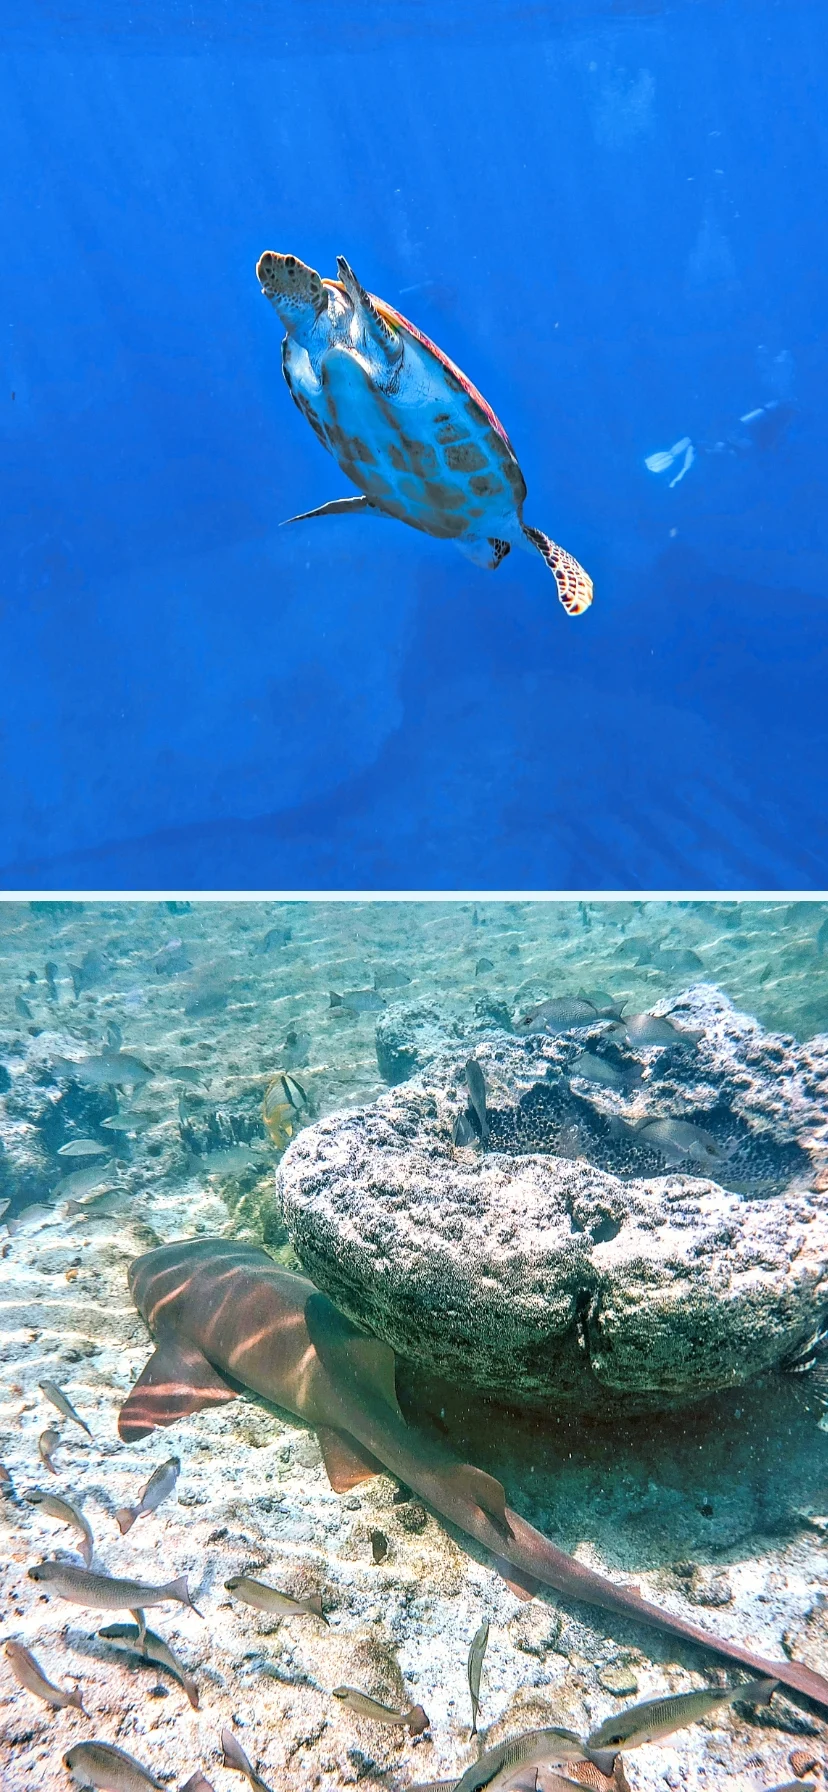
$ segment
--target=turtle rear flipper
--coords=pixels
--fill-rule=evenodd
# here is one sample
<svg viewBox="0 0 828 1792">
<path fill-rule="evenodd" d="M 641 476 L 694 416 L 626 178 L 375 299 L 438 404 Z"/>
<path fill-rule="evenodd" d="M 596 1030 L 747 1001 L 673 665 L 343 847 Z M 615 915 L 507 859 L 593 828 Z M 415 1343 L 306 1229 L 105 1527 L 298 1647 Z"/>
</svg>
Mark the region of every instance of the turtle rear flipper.
<svg viewBox="0 0 828 1792">
<path fill-rule="evenodd" d="M 304 328 L 313 327 L 328 308 L 328 290 L 318 273 L 296 257 L 267 251 L 259 258 L 256 271 L 263 293 L 274 307 L 286 329 L 293 334 Z"/>
<path fill-rule="evenodd" d="M 345 497 L 330 501 L 305 513 L 299 513 L 283 522 L 283 526 L 303 520 L 335 514 L 347 514 L 375 509 L 365 495 Z"/>
<path fill-rule="evenodd" d="M 525 538 L 541 555 L 555 578 L 560 601 L 569 615 L 580 616 L 593 602 L 593 586 L 588 574 L 571 555 L 538 529 L 522 524 L 522 531 Z"/>
</svg>

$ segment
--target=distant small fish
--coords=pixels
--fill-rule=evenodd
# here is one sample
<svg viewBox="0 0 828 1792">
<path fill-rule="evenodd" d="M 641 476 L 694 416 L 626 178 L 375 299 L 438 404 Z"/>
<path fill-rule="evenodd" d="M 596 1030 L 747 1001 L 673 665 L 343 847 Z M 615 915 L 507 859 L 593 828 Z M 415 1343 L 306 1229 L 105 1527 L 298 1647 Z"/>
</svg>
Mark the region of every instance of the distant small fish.
<svg viewBox="0 0 828 1792">
<path fill-rule="evenodd" d="M 388 1537 L 380 1530 L 374 1529 L 371 1533 L 371 1542 L 373 1562 L 377 1566 L 387 1558 L 389 1549 Z"/>
<path fill-rule="evenodd" d="M 640 1071 L 622 1069 L 604 1058 L 600 1058 L 583 1050 L 569 1063 L 567 1075 L 571 1078 L 578 1078 L 617 1089 L 628 1088 L 641 1081 Z"/>
<path fill-rule="evenodd" d="M 681 948 L 659 947 L 652 951 L 646 960 L 653 968 L 679 974 L 690 972 L 702 968 L 703 962 L 696 952 L 689 948 Z"/>
<path fill-rule="evenodd" d="M 259 1792 L 271 1792 L 265 1782 L 253 1767 L 244 1750 L 231 1730 L 225 1727 L 221 1732 L 221 1744 L 224 1758 L 223 1763 L 225 1767 L 242 1773 Z"/>
<path fill-rule="evenodd" d="M 166 1792 L 165 1784 L 133 1757 L 114 1745 L 93 1740 L 80 1743 L 69 1749 L 63 1758 L 64 1765 L 83 1786 L 99 1788 L 104 1792 L 141 1792 L 147 1786 Z"/>
<path fill-rule="evenodd" d="M 330 1008 L 340 1008 L 355 1014 L 377 1011 L 383 1009 L 386 1005 L 383 999 L 376 990 L 368 989 L 339 994 L 331 991 L 329 1004 Z"/>
<path fill-rule="evenodd" d="M 38 1439 L 38 1451 L 42 1461 L 50 1473 L 57 1475 L 57 1470 L 52 1460 L 52 1454 L 60 1443 L 60 1433 L 55 1427 L 48 1427 L 40 1435 Z"/>
<path fill-rule="evenodd" d="M 157 1467 L 139 1494 L 139 1503 L 134 1507 L 126 1507 L 116 1510 L 114 1515 L 122 1535 L 129 1531 L 139 1517 L 157 1509 L 160 1505 L 174 1490 L 180 1471 L 180 1461 L 176 1456 Z"/>
<path fill-rule="evenodd" d="M 819 955 L 823 954 L 828 943 L 828 916 L 825 917 L 819 928 L 816 937 L 816 948 Z"/>
<path fill-rule="evenodd" d="M 2 1220 L 10 1205 L 10 1198 L 5 1198 L 0 1201 L 0 1220 Z"/>
<path fill-rule="evenodd" d="M 94 1157 L 108 1154 L 109 1148 L 97 1141 L 90 1139 L 81 1139 L 72 1141 L 58 1148 L 57 1155 L 63 1158 L 83 1158 Z"/>
<path fill-rule="evenodd" d="M 54 1002 L 58 1001 L 57 977 L 59 968 L 57 964 L 52 961 L 47 961 L 44 968 L 44 973 L 49 993 L 50 1000 Z"/>
<path fill-rule="evenodd" d="M 489 1636 L 489 1621 L 485 1619 L 473 1637 L 468 1654 L 467 1673 L 472 1709 L 472 1718 L 471 1735 L 477 1734 L 477 1720 L 480 1707 L 480 1687 L 482 1667 Z"/>
<path fill-rule="evenodd" d="M 68 1397 L 52 1380 L 41 1380 L 38 1384 L 41 1391 L 63 1417 L 76 1423 L 91 1439 L 92 1433 L 85 1421 L 79 1416 Z"/>
<path fill-rule="evenodd" d="M 28 1648 L 13 1640 L 5 1642 L 5 1650 L 13 1675 L 21 1686 L 54 1708 L 59 1709 L 71 1706 L 82 1712 L 86 1717 L 80 1692 L 76 1689 L 67 1692 L 51 1683 Z"/>
<path fill-rule="evenodd" d="M 106 1043 L 108 1050 L 116 1052 L 120 1050 L 123 1042 L 123 1037 L 120 1025 L 115 1020 L 110 1020 L 107 1025 L 106 1030 Z"/>
<path fill-rule="evenodd" d="M 190 1085 L 199 1087 L 203 1086 L 207 1078 L 208 1073 L 203 1067 L 186 1064 L 172 1066 L 167 1073 L 170 1079 Z"/>
<path fill-rule="evenodd" d="M 412 1736 L 421 1735 L 429 1726 L 429 1719 L 421 1705 L 413 1705 L 405 1712 L 401 1712 L 378 1701 L 358 1690 L 345 1685 L 332 1688 L 332 1695 L 357 1715 L 372 1720 L 408 1729 Z"/>
<path fill-rule="evenodd" d="M 94 987 L 101 979 L 104 973 L 104 960 L 98 952 L 91 949 L 85 953 L 80 965 L 70 963 L 69 968 L 76 1000 L 84 990 Z"/>
<path fill-rule="evenodd" d="M 695 1045 L 705 1036 L 703 1031 L 675 1026 L 670 1020 L 646 1012 L 628 1017 L 613 1031 L 625 1035 L 630 1042 L 637 1045 Z"/>
<path fill-rule="evenodd" d="M 411 979 L 407 974 L 392 966 L 374 970 L 374 986 L 376 990 L 400 988 L 410 985 Z"/>
<path fill-rule="evenodd" d="M 771 1679 L 761 1679 L 730 1688 L 705 1688 L 683 1695 L 671 1695 L 646 1701 L 608 1717 L 586 1740 L 586 1751 L 602 1771 L 611 1772 L 618 1750 L 636 1748 L 646 1743 L 659 1741 L 681 1728 L 698 1721 L 712 1712 L 735 1702 L 753 1704 L 768 1703 L 778 1682 Z"/>
<path fill-rule="evenodd" d="M 108 1052 L 78 1060 L 71 1060 L 59 1057 L 52 1061 L 52 1069 L 59 1078 L 88 1086 L 137 1086 L 152 1080 L 155 1073 L 133 1054 L 126 1052 Z"/>
<path fill-rule="evenodd" d="M 478 976 L 488 972 L 494 969 L 493 961 L 483 955 L 476 961 L 475 970 L 475 975 Z"/>
<path fill-rule="evenodd" d="M 481 1140 L 484 1146 L 488 1142 L 489 1128 L 487 1119 L 486 1084 L 484 1074 L 477 1060 L 471 1057 L 466 1063 L 464 1073 L 472 1107 L 479 1123 Z"/>
<path fill-rule="evenodd" d="M 191 1018 L 200 1018 L 223 1012 L 228 1004 L 229 992 L 225 984 L 217 981 L 206 981 L 193 990 L 184 1002 L 184 1013 Z"/>
<path fill-rule="evenodd" d="M 178 937 L 167 942 L 158 952 L 153 961 L 153 967 L 157 976 L 171 976 L 183 973 L 192 968 L 193 962 L 190 958 L 182 942 Z"/>
<path fill-rule="evenodd" d="M 307 1063 L 311 1042 L 310 1033 L 292 1026 L 288 1031 L 280 1054 L 285 1070 L 291 1070 L 302 1067 Z"/>
<path fill-rule="evenodd" d="M 591 1001 L 577 997 L 556 997 L 545 1000 L 532 1009 L 516 1024 L 515 1031 L 520 1034 L 545 1033 L 553 1034 L 566 1031 L 571 1028 L 591 1025 L 601 1018 L 598 1009 Z"/>
<path fill-rule="evenodd" d="M 458 1147 L 464 1147 L 478 1143 L 478 1134 L 468 1114 L 464 1112 L 457 1115 L 454 1121 L 452 1131 L 452 1143 Z"/>
<path fill-rule="evenodd" d="M 160 1117 L 156 1114 L 143 1112 L 131 1114 L 127 1112 L 121 1112 L 114 1115 L 109 1116 L 100 1121 L 101 1127 L 110 1131 L 124 1133 L 134 1133 L 138 1134 L 146 1131 L 158 1123 Z"/>
<path fill-rule="evenodd" d="M 265 954 L 282 947 L 292 940 L 292 931 L 291 927 L 275 926 L 266 932 L 256 949 L 260 953 Z"/>
<path fill-rule="evenodd" d="M 324 1613 L 320 1594 L 312 1595 L 306 1599 L 296 1598 L 266 1584 L 249 1577 L 241 1575 L 233 1577 L 225 1583 L 225 1588 L 246 1603 L 263 1612 L 285 1618 L 300 1616 L 316 1617 L 327 1625 L 328 1621 Z"/>
<path fill-rule="evenodd" d="M 189 1593 L 186 1575 L 171 1582 L 157 1585 L 115 1577 L 76 1568 L 57 1560 L 47 1560 L 28 1569 L 28 1578 L 40 1583 L 71 1602 L 94 1609 L 135 1609 L 175 1601 L 197 1611 Z"/>
<path fill-rule="evenodd" d="M 102 1628 L 97 1634 L 103 1638 L 125 1646 L 148 1662 L 167 1669 L 182 1686 L 193 1709 L 199 1709 L 199 1695 L 196 1683 L 184 1668 L 168 1644 L 154 1632 L 144 1627 L 143 1636 L 138 1625 L 117 1623 Z"/>
<path fill-rule="evenodd" d="M 691 1160 L 704 1166 L 721 1164 L 727 1161 L 729 1154 L 720 1147 L 714 1137 L 703 1129 L 690 1123 L 675 1119 L 668 1118 L 644 1123 L 636 1128 L 636 1135 L 669 1159 L 676 1162 Z"/>
<path fill-rule="evenodd" d="M 25 998 L 18 994 L 15 997 L 14 1006 L 15 1012 L 19 1017 L 30 1020 L 32 1019 L 32 1011 Z"/>
<path fill-rule="evenodd" d="M 92 1531 L 84 1515 L 67 1500 L 57 1495 L 44 1492 L 33 1488 L 23 1496 L 40 1511 L 79 1532 L 83 1539 L 82 1552 L 87 1567 L 90 1566 L 94 1552 L 94 1539 Z"/>
</svg>

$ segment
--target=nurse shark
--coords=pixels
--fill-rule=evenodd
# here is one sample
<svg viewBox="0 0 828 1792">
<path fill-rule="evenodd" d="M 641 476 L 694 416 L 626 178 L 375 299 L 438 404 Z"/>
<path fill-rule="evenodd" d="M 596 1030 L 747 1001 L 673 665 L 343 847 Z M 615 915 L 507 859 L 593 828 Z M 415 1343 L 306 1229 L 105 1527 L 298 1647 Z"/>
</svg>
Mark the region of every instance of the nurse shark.
<svg viewBox="0 0 828 1792">
<path fill-rule="evenodd" d="M 502 1483 L 407 1424 L 396 1397 L 394 1352 L 386 1344 L 356 1328 L 308 1279 L 281 1268 L 261 1249 L 221 1238 L 202 1237 L 166 1244 L 139 1257 L 128 1270 L 131 1295 L 156 1340 L 156 1349 L 120 1411 L 118 1431 L 125 1442 L 134 1442 L 193 1413 L 226 1404 L 248 1389 L 314 1428 L 332 1488 L 341 1493 L 385 1471 L 418 1494 L 434 1512 L 489 1551 L 505 1581 L 519 1595 L 530 1598 L 543 1587 L 649 1625 L 775 1681 L 828 1711 L 828 1680 L 799 1662 L 768 1660 L 644 1599 L 637 1589 L 606 1578 L 565 1553 L 507 1505 Z"/>
</svg>

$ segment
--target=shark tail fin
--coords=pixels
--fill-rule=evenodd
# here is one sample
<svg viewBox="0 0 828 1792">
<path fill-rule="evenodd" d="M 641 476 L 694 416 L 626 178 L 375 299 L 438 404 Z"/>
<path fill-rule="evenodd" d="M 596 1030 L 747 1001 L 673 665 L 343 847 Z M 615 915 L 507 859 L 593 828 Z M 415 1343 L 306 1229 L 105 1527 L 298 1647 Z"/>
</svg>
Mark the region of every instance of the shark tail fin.
<svg viewBox="0 0 828 1792">
<path fill-rule="evenodd" d="M 169 1426 L 178 1420 L 204 1408 L 226 1403 L 238 1396 L 194 1345 L 171 1337 L 161 1340 L 120 1411 L 118 1423 L 119 1435 L 124 1442 L 138 1441 L 155 1428 Z"/>
</svg>

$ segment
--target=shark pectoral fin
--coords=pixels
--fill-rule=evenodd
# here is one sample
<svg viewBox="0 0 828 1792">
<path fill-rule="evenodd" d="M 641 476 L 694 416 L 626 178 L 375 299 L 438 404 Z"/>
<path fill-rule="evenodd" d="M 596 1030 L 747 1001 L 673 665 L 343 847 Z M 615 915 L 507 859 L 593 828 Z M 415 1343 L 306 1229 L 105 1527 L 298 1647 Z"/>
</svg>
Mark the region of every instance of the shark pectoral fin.
<svg viewBox="0 0 828 1792">
<path fill-rule="evenodd" d="M 300 513 L 284 521 L 280 526 L 285 526 L 303 520 L 335 514 L 347 514 L 373 508 L 368 498 L 363 495 L 345 497 L 330 501 L 316 508 L 304 513 Z"/>
<path fill-rule="evenodd" d="M 485 1472 L 467 1463 L 457 1463 L 441 1471 L 441 1477 L 450 1482 L 457 1493 L 463 1498 L 472 1502 L 491 1520 L 504 1537 L 511 1536 L 511 1531 L 506 1512 L 505 1490 L 500 1482 Z"/>
<path fill-rule="evenodd" d="M 530 1576 L 524 1574 L 504 1557 L 495 1557 L 495 1566 L 502 1579 L 512 1592 L 521 1600 L 527 1601 L 538 1595 L 542 1589 L 542 1584 Z"/>
<path fill-rule="evenodd" d="M 119 1435 L 124 1442 L 138 1441 L 157 1427 L 166 1427 L 180 1419 L 204 1408 L 226 1403 L 239 1397 L 194 1345 L 169 1337 L 161 1340 L 120 1411 L 118 1422 Z"/>
<path fill-rule="evenodd" d="M 397 1398 L 395 1378 L 395 1357 L 392 1349 L 378 1339 L 358 1330 L 333 1304 L 325 1295 L 314 1291 L 305 1304 L 305 1319 L 312 1342 L 319 1358 L 334 1384 L 343 1383 L 353 1392 L 362 1390 L 381 1399 L 393 1412 L 398 1421 L 406 1423 Z"/>
<path fill-rule="evenodd" d="M 329 1482 L 335 1492 L 344 1493 L 368 1479 L 385 1472 L 381 1464 L 351 1436 L 331 1427 L 317 1425 L 316 1432 Z"/>
</svg>

